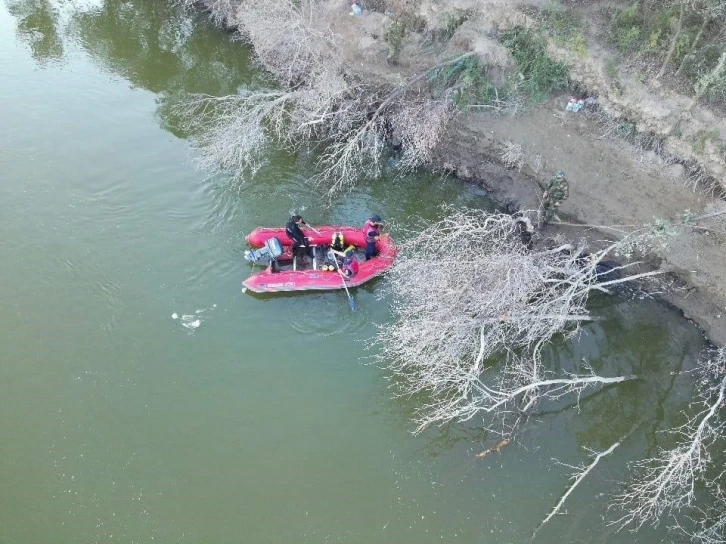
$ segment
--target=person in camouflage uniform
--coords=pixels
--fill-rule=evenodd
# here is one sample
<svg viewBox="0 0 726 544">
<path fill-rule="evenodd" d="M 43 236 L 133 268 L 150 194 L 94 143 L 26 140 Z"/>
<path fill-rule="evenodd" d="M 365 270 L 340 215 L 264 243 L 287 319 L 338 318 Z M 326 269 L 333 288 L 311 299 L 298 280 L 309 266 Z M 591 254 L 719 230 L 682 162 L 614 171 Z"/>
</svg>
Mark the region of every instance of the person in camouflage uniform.
<svg viewBox="0 0 726 544">
<path fill-rule="evenodd" d="M 560 171 L 551 179 L 542 197 L 543 217 L 543 223 L 546 223 L 553 219 L 559 221 L 559 217 L 556 215 L 555 211 L 561 204 L 565 200 L 569 197 L 569 186 L 568 182 L 565 178 L 564 172 Z"/>
<path fill-rule="evenodd" d="M 403 39 L 405 35 L 405 27 L 403 23 L 396 20 L 395 19 L 387 28 L 383 36 L 384 40 L 389 43 L 389 52 L 385 62 L 388 64 L 396 65 L 403 45 Z"/>
</svg>

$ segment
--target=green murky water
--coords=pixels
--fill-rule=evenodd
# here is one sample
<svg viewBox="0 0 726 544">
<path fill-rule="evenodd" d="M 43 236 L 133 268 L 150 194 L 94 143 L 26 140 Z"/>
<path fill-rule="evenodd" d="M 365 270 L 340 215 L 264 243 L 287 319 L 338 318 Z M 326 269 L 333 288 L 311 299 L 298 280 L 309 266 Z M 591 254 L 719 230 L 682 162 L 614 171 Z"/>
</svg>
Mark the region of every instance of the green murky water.
<svg viewBox="0 0 726 544">
<path fill-rule="evenodd" d="M 343 292 L 261 297 L 242 294 L 244 235 L 257 225 L 279 224 L 295 209 L 315 224 L 362 222 L 372 210 L 405 226 L 412 214 L 435 217 L 440 202 L 485 206 L 484 195 L 457 182 L 422 176 L 367 184 L 332 205 L 324 204 L 292 157 L 270 151 L 269 166 L 249 184 L 208 177 L 194 168 L 191 146 L 178 129 L 170 109 L 182 92 L 230 93 L 257 78 L 247 50 L 201 18 L 169 7 L 163 2 L 110 0 L 93 4 L 49 3 L 43 0 L 7 0 L 0 5 L 0 214 L 3 234 L 0 289 L 0 543 L 142 542 L 229 543 L 246 542 L 335 543 L 524 542 L 566 488 L 569 470 L 552 462 L 584 463 L 586 448 L 605 449 L 645 416 L 643 430 L 606 459 L 570 499 L 566 512 L 540 531 L 537 542 L 672 542 L 665 530 L 615 534 L 602 523 L 608 494 L 626 473 L 625 464 L 664 440 L 655 431 L 671 425 L 691 394 L 689 379 L 672 372 L 691 366 L 703 342 L 694 327 L 655 302 L 600 302 L 603 321 L 587 328 L 582 338 L 551 351 L 556 365 L 571 366 L 584 358 L 604 374 L 635 373 L 643 379 L 586 396 L 578 409 L 560 407 L 542 413 L 525 428 L 518 444 L 480 461 L 473 457 L 495 440 L 473 426 L 437 429 L 413 438 L 409 421 L 412 405 L 391 398 L 383 372 L 360 361 L 376 324 L 389 320 L 385 299 L 386 279 L 355 291 L 359 312 L 350 315 Z"/>
</svg>

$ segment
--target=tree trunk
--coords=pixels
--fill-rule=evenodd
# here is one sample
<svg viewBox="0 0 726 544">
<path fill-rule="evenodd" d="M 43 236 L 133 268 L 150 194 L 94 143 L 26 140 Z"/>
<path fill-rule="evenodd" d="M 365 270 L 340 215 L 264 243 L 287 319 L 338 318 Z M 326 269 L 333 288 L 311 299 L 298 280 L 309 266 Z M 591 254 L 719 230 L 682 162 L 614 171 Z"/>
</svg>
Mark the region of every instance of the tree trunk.
<svg viewBox="0 0 726 544">
<path fill-rule="evenodd" d="M 711 21 L 711 15 L 704 15 L 704 19 L 700 28 L 688 52 L 684 57 L 680 65 L 675 74 L 676 77 L 680 76 L 681 73 L 685 65 L 687 58 L 694 52 L 705 29 Z"/>
<path fill-rule="evenodd" d="M 659 80 L 665 72 L 666 68 L 670 62 L 675 51 L 678 39 L 682 31 L 682 25 L 685 8 L 684 2 L 682 0 L 680 4 L 680 11 L 678 23 L 676 31 L 672 39 L 671 43 L 666 59 L 665 59 L 659 72 L 655 77 L 655 81 Z"/>
<path fill-rule="evenodd" d="M 726 64 L 726 51 L 721 56 L 718 63 L 711 72 L 699 80 L 695 88 L 696 93 L 687 109 L 689 112 L 693 107 L 717 78 L 719 72 L 723 69 Z"/>
</svg>

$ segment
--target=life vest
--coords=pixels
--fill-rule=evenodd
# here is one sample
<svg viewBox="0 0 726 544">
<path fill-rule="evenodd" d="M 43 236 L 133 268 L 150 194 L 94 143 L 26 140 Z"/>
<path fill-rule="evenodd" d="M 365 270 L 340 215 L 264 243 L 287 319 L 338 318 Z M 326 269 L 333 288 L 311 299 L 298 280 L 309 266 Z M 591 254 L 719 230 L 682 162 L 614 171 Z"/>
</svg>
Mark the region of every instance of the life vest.
<svg viewBox="0 0 726 544">
<path fill-rule="evenodd" d="M 368 241 L 372 241 L 371 239 L 379 235 L 379 226 L 375 225 L 369 220 L 364 224 L 364 232 L 366 237 Z"/>
<path fill-rule="evenodd" d="M 344 237 L 342 232 L 334 232 L 332 236 L 331 245 L 332 249 L 336 251 L 341 251 L 345 248 L 344 241 Z"/>
</svg>

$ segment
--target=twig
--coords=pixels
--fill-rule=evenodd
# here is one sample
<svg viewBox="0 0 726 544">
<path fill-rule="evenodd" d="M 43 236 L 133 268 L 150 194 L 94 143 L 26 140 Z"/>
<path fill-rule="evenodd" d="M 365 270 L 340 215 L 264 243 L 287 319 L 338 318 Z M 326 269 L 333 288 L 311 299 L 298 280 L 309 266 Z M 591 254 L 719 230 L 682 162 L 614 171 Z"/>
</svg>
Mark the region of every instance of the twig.
<svg viewBox="0 0 726 544">
<path fill-rule="evenodd" d="M 597 454 L 591 463 L 581 472 L 577 476 L 557 503 L 548 515 L 532 533 L 531 538 L 533 539 L 540 528 L 548 522 L 551 518 L 557 514 L 568 497 L 597 464 L 601 459 L 614 451 L 621 443 L 620 440 L 612 445 L 605 451 Z"/>
</svg>

